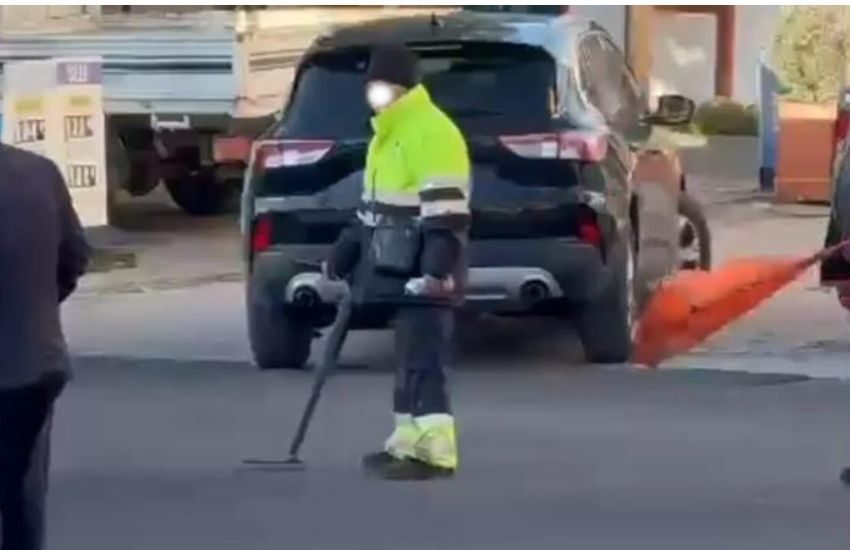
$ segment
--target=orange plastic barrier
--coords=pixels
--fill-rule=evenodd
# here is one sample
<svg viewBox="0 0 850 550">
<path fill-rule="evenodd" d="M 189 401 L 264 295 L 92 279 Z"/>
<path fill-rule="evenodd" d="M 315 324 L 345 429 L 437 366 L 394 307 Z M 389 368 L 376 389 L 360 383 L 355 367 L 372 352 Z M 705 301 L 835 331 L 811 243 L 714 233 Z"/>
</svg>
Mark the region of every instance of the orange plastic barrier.
<svg viewBox="0 0 850 550">
<path fill-rule="evenodd" d="M 789 102 L 781 102 L 779 106 L 779 133 L 776 181 L 776 199 L 781 202 L 813 202 L 822 203 L 830 201 L 831 181 L 831 174 L 834 151 L 835 128 L 837 117 L 837 108 L 835 104 L 812 104 Z"/>
</svg>

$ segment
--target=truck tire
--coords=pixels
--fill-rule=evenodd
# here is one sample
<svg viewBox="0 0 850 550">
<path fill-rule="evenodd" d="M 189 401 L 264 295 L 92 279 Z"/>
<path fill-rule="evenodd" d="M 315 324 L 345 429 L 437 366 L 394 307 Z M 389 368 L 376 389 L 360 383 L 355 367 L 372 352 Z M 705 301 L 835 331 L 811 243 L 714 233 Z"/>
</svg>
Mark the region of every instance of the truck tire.
<svg viewBox="0 0 850 550">
<path fill-rule="evenodd" d="M 239 183 L 234 181 L 217 182 L 214 173 L 210 171 L 203 171 L 193 174 L 187 174 L 182 177 L 164 180 L 166 187 L 172 199 L 183 211 L 192 216 L 214 216 L 228 213 L 234 211 L 238 203 Z"/>
<path fill-rule="evenodd" d="M 136 154 L 127 160 L 128 168 L 128 173 L 123 186 L 132 197 L 139 197 L 147 195 L 153 191 L 159 184 L 159 169 L 157 165 L 158 159 L 155 151 L 147 155 Z"/>
<path fill-rule="evenodd" d="M 584 348 L 586 361 L 596 364 L 614 364 L 627 362 L 631 354 L 633 334 L 637 313 L 635 276 L 636 272 L 635 245 L 631 231 L 626 231 L 612 259 L 614 271 L 610 287 L 595 301 L 587 304 L 578 312 L 577 325 L 579 336 Z"/>
<path fill-rule="evenodd" d="M 250 344 L 255 363 L 261 370 L 300 370 L 304 368 L 310 356 L 312 342 L 315 331 L 308 323 L 299 321 L 284 310 L 254 301 L 248 300 L 248 327 Z"/>
<path fill-rule="evenodd" d="M 690 250 L 693 257 L 686 255 L 679 265 L 681 269 L 691 269 L 710 270 L 712 264 L 711 235 L 707 219 L 702 205 L 692 196 L 686 192 L 682 192 L 679 197 L 678 208 L 680 223 L 680 253 Z"/>
</svg>

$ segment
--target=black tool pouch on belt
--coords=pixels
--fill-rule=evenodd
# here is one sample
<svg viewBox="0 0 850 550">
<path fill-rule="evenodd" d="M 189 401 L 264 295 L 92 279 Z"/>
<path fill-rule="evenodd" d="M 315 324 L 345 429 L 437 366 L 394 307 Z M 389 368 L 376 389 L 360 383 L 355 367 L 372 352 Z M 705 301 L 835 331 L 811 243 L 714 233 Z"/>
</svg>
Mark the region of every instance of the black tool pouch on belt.
<svg viewBox="0 0 850 550">
<path fill-rule="evenodd" d="M 401 277 L 409 277 L 413 275 L 416 269 L 421 245 L 421 235 L 418 224 L 410 220 L 394 220 L 389 217 L 374 227 L 369 245 L 369 259 L 375 270 L 383 274 Z"/>
</svg>

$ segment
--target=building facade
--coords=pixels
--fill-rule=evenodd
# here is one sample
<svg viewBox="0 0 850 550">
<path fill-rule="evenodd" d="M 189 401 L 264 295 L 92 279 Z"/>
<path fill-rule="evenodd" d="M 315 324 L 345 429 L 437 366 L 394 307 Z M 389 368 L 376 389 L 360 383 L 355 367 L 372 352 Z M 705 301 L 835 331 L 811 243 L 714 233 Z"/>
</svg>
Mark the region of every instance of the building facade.
<svg viewBox="0 0 850 550">
<path fill-rule="evenodd" d="M 757 97 L 756 74 L 762 50 L 770 54 L 780 15 L 780 7 L 775 5 L 719 6 L 681 6 L 565 5 L 561 6 L 486 6 L 469 8 L 550 14 L 569 13 L 595 20 L 609 31 L 615 40 L 628 55 L 639 78 L 652 97 L 667 93 L 680 93 L 700 102 L 719 96 L 729 97 L 744 103 L 754 103 Z M 76 26 L 96 25 L 103 15 L 201 10 L 209 8 L 189 6 L 0 6 L 0 31 L 32 29 L 38 32 L 46 28 L 67 30 Z M 354 7 L 330 6 L 321 8 L 304 6 L 271 10 L 293 23 L 308 24 L 327 20 L 353 21 L 382 15 L 430 11 L 444 11 L 447 7 L 358 6 Z"/>
</svg>

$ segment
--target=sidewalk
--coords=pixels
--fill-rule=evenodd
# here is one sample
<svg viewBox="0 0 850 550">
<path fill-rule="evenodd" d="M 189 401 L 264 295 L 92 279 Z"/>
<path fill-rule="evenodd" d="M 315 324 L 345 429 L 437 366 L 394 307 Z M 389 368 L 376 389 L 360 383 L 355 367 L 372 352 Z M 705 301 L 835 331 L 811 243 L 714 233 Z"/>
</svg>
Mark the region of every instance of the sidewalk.
<svg viewBox="0 0 850 550">
<path fill-rule="evenodd" d="M 81 282 L 80 295 L 151 292 L 155 290 L 193 286 L 216 282 L 241 280 L 241 272 L 238 224 L 235 217 L 207 218 L 190 218 L 173 206 L 164 191 L 158 189 L 150 196 L 122 204 L 117 227 L 101 228 L 89 232 L 90 241 L 101 261 L 99 266 L 109 270 L 88 274 Z M 108 265 L 117 257 L 119 265 Z M 129 255 L 133 261 L 123 262 Z"/>
<path fill-rule="evenodd" d="M 713 141 L 709 149 L 689 152 L 684 155 L 690 189 L 706 206 L 712 232 L 715 266 L 731 259 L 749 256 L 800 256 L 815 252 L 823 246 L 829 210 L 826 206 L 774 204 L 771 197 L 758 191 L 756 141 L 751 138 L 723 138 Z M 703 349 L 685 358 L 685 362 L 714 369 L 733 368 L 738 371 L 742 359 L 746 360 L 749 370 L 757 372 L 791 372 L 810 371 L 813 375 L 847 377 L 850 372 L 847 359 L 850 348 L 850 323 L 845 312 L 838 304 L 833 291 L 820 286 L 817 268 L 813 268 L 797 281 L 755 311 L 710 340 Z"/>
</svg>

